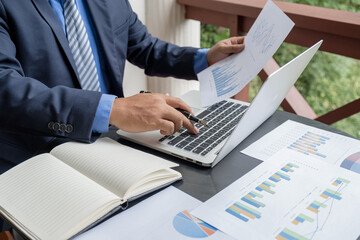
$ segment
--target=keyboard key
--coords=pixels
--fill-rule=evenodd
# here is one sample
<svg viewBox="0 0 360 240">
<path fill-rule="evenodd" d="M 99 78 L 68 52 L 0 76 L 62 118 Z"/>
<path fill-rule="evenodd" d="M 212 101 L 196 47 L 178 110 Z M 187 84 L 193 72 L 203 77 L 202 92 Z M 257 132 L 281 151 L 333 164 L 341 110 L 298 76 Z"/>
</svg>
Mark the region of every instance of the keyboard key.
<svg viewBox="0 0 360 240">
<path fill-rule="evenodd" d="M 241 112 L 242 111 L 248 108 L 248 106 L 242 105 L 240 108 Z"/>
<path fill-rule="evenodd" d="M 188 142 L 183 141 L 179 143 L 175 146 L 178 148 L 180 148 L 180 149 L 185 147 L 188 143 Z"/>
<path fill-rule="evenodd" d="M 205 148 L 202 147 L 198 147 L 196 148 L 192 151 L 193 153 L 198 154 L 202 152 Z"/>
<path fill-rule="evenodd" d="M 211 144 L 205 143 L 203 143 L 199 146 L 205 148 L 209 146 Z"/>
<path fill-rule="evenodd" d="M 227 108 L 234 104 L 233 102 L 228 102 L 223 106 L 226 108 Z"/>
<path fill-rule="evenodd" d="M 191 135 L 186 138 L 185 139 L 185 140 L 190 141 L 191 141 L 197 138 L 197 135 Z"/>
<path fill-rule="evenodd" d="M 200 145 L 198 143 L 190 142 L 191 143 L 187 146 L 192 146 L 190 147 L 194 148 L 198 146 Z"/>
<path fill-rule="evenodd" d="M 215 142 L 219 139 L 214 136 L 212 136 L 209 140 L 212 142 Z"/>
<path fill-rule="evenodd" d="M 168 136 L 165 136 L 163 137 L 158 140 L 159 142 L 163 142 Z"/>
<path fill-rule="evenodd" d="M 210 146 L 212 147 L 213 148 L 214 148 L 219 144 L 216 142 Z"/>
<path fill-rule="evenodd" d="M 214 144 L 214 141 L 210 139 L 207 139 L 204 143 L 211 145 L 213 142 Z"/>
<path fill-rule="evenodd" d="M 201 119 L 205 117 L 206 116 L 212 112 L 208 110 L 206 110 L 197 115 L 195 116 Z"/>
<path fill-rule="evenodd" d="M 201 133 L 208 131 L 207 130 L 209 129 L 205 127 L 202 127 L 198 129 L 200 134 Z"/>
<path fill-rule="evenodd" d="M 213 136 L 216 137 L 218 139 L 222 137 L 224 135 L 222 134 L 218 132 L 219 133 L 217 133 Z"/>
<path fill-rule="evenodd" d="M 198 139 L 192 142 L 191 143 L 196 145 L 196 146 L 200 145 L 202 141 Z"/>
<path fill-rule="evenodd" d="M 213 111 L 214 110 L 225 103 L 227 102 L 224 100 L 220 102 L 212 105 L 209 107 L 208 106 L 208 110 Z"/>
<path fill-rule="evenodd" d="M 205 151 L 201 152 L 201 155 L 204 156 L 208 153 L 208 151 Z"/>
<path fill-rule="evenodd" d="M 213 148 L 212 147 L 208 147 L 205 151 L 210 152 Z"/>
<path fill-rule="evenodd" d="M 222 129 L 217 132 L 222 135 L 223 135 L 227 132 L 226 131 Z"/>
<path fill-rule="evenodd" d="M 219 130 L 221 127 L 221 125 L 219 124 L 214 126 L 213 125 L 212 129 L 217 130 Z"/>
<path fill-rule="evenodd" d="M 207 132 L 205 133 L 204 133 L 202 137 L 204 138 L 204 140 L 208 139 L 212 134 L 213 133 Z"/>
<path fill-rule="evenodd" d="M 227 127 L 226 125 L 223 129 L 226 131 L 228 131 L 232 128 L 231 127 L 227 125 Z"/>
<path fill-rule="evenodd" d="M 178 136 L 184 138 L 190 136 L 188 135 L 192 135 L 188 132 L 183 132 L 185 133 L 182 133 Z"/>
<path fill-rule="evenodd" d="M 193 150 L 195 146 L 191 146 L 189 145 L 185 147 L 184 150 L 189 151 Z"/>
<path fill-rule="evenodd" d="M 174 146 L 175 145 L 184 139 L 178 137 L 168 142 L 168 145 Z"/>
<path fill-rule="evenodd" d="M 207 137 L 206 137 L 202 135 L 203 136 L 201 136 L 198 138 L 196 139 L 199 140 L 201 142 L 207 139 Z"/>
<path fill-rule="evenodd" d="M 167 138 L 170 140 L 176 137 L 173 135 L 171 135 Z"/>
<path fill-rule="evenodd" d="M 210 136 L 214 134 L 217 130 L 215 129 L 210 129 L 207 133 L 211 134 L 210 135 Z"/>
</svg>

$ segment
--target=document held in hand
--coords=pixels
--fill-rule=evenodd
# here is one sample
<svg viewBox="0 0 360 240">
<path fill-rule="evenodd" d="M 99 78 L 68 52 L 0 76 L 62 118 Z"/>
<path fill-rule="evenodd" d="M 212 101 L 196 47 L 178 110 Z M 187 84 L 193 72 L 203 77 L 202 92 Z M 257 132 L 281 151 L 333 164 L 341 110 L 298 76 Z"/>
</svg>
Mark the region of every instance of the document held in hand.
<svg viewBox="0 0 360 240">
<path fill-rule="evenodd" d="M 209 67 L 198 74 L 198 78 L 200 82 L 201 100 L 202 106 L 206 107 L 222 100 L 227 99 L 235 95 L 245 87 L 261 70 L 274 54 L 294 26 L 294 22 L 289 18 L 270 0 L 269 0 L 252 26 L 245 39 L 245 49 L 240 53 L 232 55 L 217 63 Z"/>
<path fill-rule="evenodd" d="M 119 208 L 122 204 L 180 179 L 182 174 L 170 168 L 178 165 L 176 164 L 120 144 L 108 138 L 102 138 L 91 144 L 70 142 L 60 145 L 52 150 L 50 154 L 42 154 L 34 157 L 22 163 L 0 175 L 0 213 L 28 238 L 33 239 L 68 239 Z"/>
</svg>

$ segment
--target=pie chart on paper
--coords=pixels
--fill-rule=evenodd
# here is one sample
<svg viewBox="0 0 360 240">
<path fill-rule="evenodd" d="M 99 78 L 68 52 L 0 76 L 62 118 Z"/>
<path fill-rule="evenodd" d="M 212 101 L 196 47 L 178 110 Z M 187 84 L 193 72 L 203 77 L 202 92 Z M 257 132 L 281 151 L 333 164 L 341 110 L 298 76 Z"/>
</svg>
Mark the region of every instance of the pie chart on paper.
<svg viewBox="0 0 360 240">
<path fill-rule="evenodd" d="M 217 229 L 195 217 L 191 216 L 187 210 L 184 210 L 176 215 L 173 220 L 173 225 L 176 230 L 177 231 L 181 234 L 191 238 L 205 238 L 210 236 L 215 233 Z"/>
<path fill-rule="evenodd" d="M 356 152 L 349 156 L 341 163 L 341 167 L 348 169 L 355 172 L 360 173 L 360 152 Z"/>
</svg>

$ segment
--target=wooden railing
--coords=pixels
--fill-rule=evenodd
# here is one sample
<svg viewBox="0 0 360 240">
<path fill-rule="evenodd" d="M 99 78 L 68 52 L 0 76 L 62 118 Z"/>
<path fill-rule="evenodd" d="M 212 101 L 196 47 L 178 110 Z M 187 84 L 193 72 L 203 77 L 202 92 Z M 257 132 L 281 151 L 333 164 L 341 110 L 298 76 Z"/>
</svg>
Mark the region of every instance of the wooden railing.
<svg viewBox="0 0 360 240">
<path fill-rule="evenodd" d="M 12 236 L 9 231 L 3 231 L 5 232 L 0 232 L 0 240 L 14 240 Z"/>
<path fill-rule="evenodd" d="M 285 42 L 296 44 L 302 46 L 309 47 L 322 39 L 324 40 L 320 50 L 345 56 L 360 59 L 360 14 L 356 13 L 325 8 L 292 3 L 287 2 L 273 1 L 279 7 L 295 22 L 295 26 L 286 39 Z M 230 36 L 245 35 L 248 31 L 265 4 L 267 0 L 178 0 L 178 2 L 186 7 L 186 18 L 200 21 L 204 23 L 225 27 L 230 29 Z M 281 105 L 285 111 L 291 112 L 306 117 L 320 121 L 327 124 L 331 124 L 354 114 L 360 112 L 360 99 L 356 100 L 319 117 L 316 114 L 294 86 L 288 94 Z M 259 74 L 260 78 L 265 81 L 267 76 L 279 68 L 279 65 L 272 58 Z M 243 100 L 248 100 L 248 86 L 234 97 Z"/>
</svg>

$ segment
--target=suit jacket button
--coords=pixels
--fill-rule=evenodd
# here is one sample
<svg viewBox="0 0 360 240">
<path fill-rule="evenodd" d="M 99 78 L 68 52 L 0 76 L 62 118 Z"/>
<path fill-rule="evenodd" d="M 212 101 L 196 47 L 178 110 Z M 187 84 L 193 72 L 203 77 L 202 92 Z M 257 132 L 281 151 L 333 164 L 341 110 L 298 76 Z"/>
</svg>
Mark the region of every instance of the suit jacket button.
<svg viewBox="0 0 360 240">
<path fill-rule="evenodd" d="M 57 122 L 55 122 L 52 127 L 53 130 L 55 131 L 59 131 L 60 127 L 60 124 Z"/>
<path fill-rule="evenodd" d="M 52 121 L 48 123 L 48 128 L 52 130 L 53 128 L 54 122 Z"/>
<path fill-rule="evenodd" d="M 65 132 L 66 126 L 63 122 L 61 125 L 60 123 L 59 131 L 61 132 Z"/>
<path fill-rule="evenodd" d="M 66 133 L 71 133 L 73 130 L 73 126 L 71 124 L 67 124 L 65 130 Z"/>
</svg>

